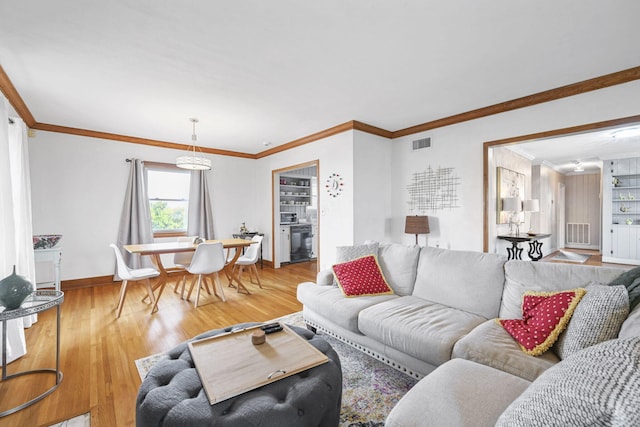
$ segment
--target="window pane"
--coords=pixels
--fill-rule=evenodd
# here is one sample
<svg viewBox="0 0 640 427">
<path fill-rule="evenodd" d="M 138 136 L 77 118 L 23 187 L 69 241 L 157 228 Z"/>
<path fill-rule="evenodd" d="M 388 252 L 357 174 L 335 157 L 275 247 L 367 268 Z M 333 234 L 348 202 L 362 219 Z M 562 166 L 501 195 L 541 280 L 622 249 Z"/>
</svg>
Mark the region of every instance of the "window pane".
<svg viewBox="0 0 640 427">
<path fill-rule="evenodd" d="M 187 227 L 188 209 L 188 201 L 172 201 L 156 200 L 150 202 L 152 225 L 153 231 L 186 231 Z"/>
<path fill-rule="evenodd" d="M 151 214 L 152 226 L 153 232 L 173 231 L 179 231 L 186 232 L 187 228 L 188 212 L 188 201 L 190 185 L 190 171 L 183 170 L 157 169 L 147 168 L 147 175 L 148 180 L 147 184 Z"/>
<path fill-rule="evenodd" d="M 162 199 L 187 200 L 189 195 L 190 176 L 190 172 L 154 170 L 148 169 L 148 195 L 149 199 Z"/>
</svg>

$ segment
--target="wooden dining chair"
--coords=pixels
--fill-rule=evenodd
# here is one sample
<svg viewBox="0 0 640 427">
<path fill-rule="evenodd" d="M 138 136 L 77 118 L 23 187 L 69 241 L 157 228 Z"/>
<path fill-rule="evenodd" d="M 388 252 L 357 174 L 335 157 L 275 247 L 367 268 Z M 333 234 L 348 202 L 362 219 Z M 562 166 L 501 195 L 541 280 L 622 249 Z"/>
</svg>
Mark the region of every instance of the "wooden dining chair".
<svg viewBox="0 0 640 427">
<path fill-rule="evenodd" d="M 200 292 L 206 277 L 212 275 L 216 284 L 213 285 L 214 294 L 222 299 L 223 302 L 226 302 L 223 289 L 220 280 L 218 272 L 224 269 L 226 260 L 225 257 L 223 245 L 220 241 L 213 243 L 202 243 L 197 246 L 191 262 L 187 269 L 188 272 L 197 276 L 197 285 L 196 280 L 192 281 L 187 296 L 189 302 L 195 284 L 196 287 L 196 293 L 194 305 L 197 309 L 199 301 Z"/>
<path fill-rule="evenodd" d="M 155 304 L 155 298 L 149 279 L 160 275 L 159 271 L 153 268 L 146 268 L 132 269 L 127 266 L 120 250 L 115 244 L 110 244 L 110 247 L 113 248 L 116 257 L 117 271 L 118 275 L 123 281 L 121 287 L 118 305 L 116 309 L 116 318 L 120 317 L 126 295 L 128 282 L 133 281 L 141 281 L 145 284 L 151 304 Z"/>
</svg>

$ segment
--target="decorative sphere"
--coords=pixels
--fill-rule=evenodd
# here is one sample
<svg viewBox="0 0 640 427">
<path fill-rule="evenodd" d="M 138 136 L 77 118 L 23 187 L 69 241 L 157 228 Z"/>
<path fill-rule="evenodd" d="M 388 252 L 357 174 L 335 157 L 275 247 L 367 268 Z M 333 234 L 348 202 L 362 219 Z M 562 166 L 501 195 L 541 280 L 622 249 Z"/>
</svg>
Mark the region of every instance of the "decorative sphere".
<svg viewBox="0 0 640 427">
<path fill-rule="evenodd" d="M 19 308 L 24 301 L 34 290 L 34 285 L 23 276 L 16 274 L 16 268 L 14 264 L 13 269 L 13 273 L 0 281 L 0 305 L 5 307 L 6 310 L 13 310 Z"/>
</svg>

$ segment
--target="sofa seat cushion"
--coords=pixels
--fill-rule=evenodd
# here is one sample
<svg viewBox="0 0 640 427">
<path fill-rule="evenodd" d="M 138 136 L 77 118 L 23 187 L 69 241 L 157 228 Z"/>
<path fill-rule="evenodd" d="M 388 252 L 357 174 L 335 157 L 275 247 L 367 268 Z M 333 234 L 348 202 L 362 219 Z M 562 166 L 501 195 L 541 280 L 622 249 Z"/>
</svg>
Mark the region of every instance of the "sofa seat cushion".
<svg viewBox="0 0 640 427">
<path fill-rule="evenodd" d="M 609 340 L 574 353 L 544 373 L 506 409 L 497 422 L 497 426 L 634 426 L 640 425 L 640 361 L 640 336 L 630 338 Z"/>
<path fill-rule="evenodd" d="M 397 403 L 388 416 L 385 422 L 386 427 L 428 426 L 449 427 L 485 427 L 494 426 L 497 419 L 513 400 L 529 386 L 531 382 L 483 365 L 461 359 L 454 359 L 441 366 L 419 382 Z"/>
<path fill-rule="evenodd" d="M 454 347 L 452 357 L 466 359 L 504 371 L 530 381 L 534 381 L 540 374 L 560 361 L 559 357 L 554 352 L 547 352 L 539 356 L 532 356 L 523 352 L 517 342 L 494 320 L 489 320 L 476 328 L 456 343 Z"/>
<path fill-rule="evenodd" d="M 439 304 L 423 300 L 413 296 L 403 296 L 371 306 L 361 311 L 358 320 L 358 326 L 361 333 L 386 345 L 432 365 L 439 365 L 450 360 L 454 343 L 474 328 L 486 320 L 479 316 Z"/>
<path fill-rule="evenodd" d="M 429 247 L 423 247 L 421 251 L 415 284 L 412 295 L 421 298 L 482 316 L 488 319 L 498 317 L 504 282 L 504 266 L 506 258 L 500 255 L 479 252 L 451 250 Z"/>
<path fill-rule="evenodd" d="M 398 296 L 389 294 L 387 295 L 361 296 L 348 298 L 344 296 L 340 288 L 332 286 L 320 286 L 309 282 L 298 284 L 297 293 L 297 298 L 304 306 L 321 315 L 329 319 L 334 323 L 352 332 L 359 333 L 358 324 L 358 315 L 360 311 L 370 306 L 392 299 L 398 298 Z"/>
</svg>

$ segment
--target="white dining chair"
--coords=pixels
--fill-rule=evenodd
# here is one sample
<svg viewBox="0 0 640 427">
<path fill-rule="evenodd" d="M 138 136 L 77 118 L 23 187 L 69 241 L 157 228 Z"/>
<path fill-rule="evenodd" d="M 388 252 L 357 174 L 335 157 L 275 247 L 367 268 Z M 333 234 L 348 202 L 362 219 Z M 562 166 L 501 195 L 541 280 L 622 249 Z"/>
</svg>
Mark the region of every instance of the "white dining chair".
<svg viewBox="0 0 640 427">
<path fill-rule="evenodd" d="M 253 284 L 253 274 L 255 274 L 257 283 L 261 289 L 262 288 L 256 264 L 258 262 L 260 247 L 264 236 L 255 235 L 251 239 L 254 243 L 249 246 L 243 255 L 239 257 L 234 265 L 234 269 L 239 280 L 242 280 L 241 277 L 245 267 L 249 267 L 250 280 Z"/>
<path fill-rule="evenodd" d="M 184 290 L 185 290 L 188 273 L 187 268 L 190 264 L 194 255 L 194 251 L 187 252 L 178 252 L 174 254 L 174 260 L 173 258 L 174 267 L 169 268 L 166 270 L 170 273 L 177 273 L 182 272 L 184 273 L 181 278 L 176 281 L 174 288 L 174 293 L 177 293 L 179 289 L 180 291 L 181 298 L 184 298 Z M 179 242 L 193 242 L 198 236 L 179 236 L 176 241 Z M 210 295 L 211 293 L 207 285 L 207 291 Z"/>
<path fill-rule="evenodd" d="M 222 299 L 223 302 L 227 302 L 221 285 L 218 272 L 224 268 L 226 260 L 222 242 L 216 242 L 214 243 L 202 243 L 197 246 L 191 262 L 187 269 L 188 272 L 197 276 L 197 285 L 195 280 L 191 282 L 191 286 L 187 295 L 187 301 L 189 301 L 194 287 L 196 285 L 196 293 L 194 305 L 197 309 L 199 303 L 200 291 L 207 276 L 213 275 L 215 283 L 213 286 L 214 294 Z"/>
<path fill-rule="evenodd" d="M 116 318 L 120 317 L 126 295 L 128 282 L 131 281 L 141 281 L 145 284 L 151 304 L 155 305 L 155 297 L 149 279 L 160 275 L 159 271 L 153 268 L 146 268 L 132 269 L 127 266 L 120 250 L 115 244 L 110 244 L 110 247 L 113 248 L 116 257 L 117 271 L 118 275 L 123 281 L 121 287 L 118 305 L 116 309 Z"/>
</svg>

